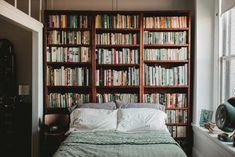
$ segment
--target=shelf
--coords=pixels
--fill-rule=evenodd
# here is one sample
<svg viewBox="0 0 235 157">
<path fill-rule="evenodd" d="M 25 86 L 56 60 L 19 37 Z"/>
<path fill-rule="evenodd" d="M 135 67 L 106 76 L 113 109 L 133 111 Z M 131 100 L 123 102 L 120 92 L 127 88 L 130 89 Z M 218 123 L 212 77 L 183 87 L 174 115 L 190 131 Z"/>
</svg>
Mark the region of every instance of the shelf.
<svg viewBox="0 0 235 157">
<path fill-rule="evenodd" d="M 185 64 L 190 62 L 187 60 L 144 60 L 144 63 L 149 64 Z"/>
<path fill-rule="evenodd" d="M 90 47 L 90 45 L 88 44 L 47 44 L 47 46 L 52 47 Z"/>
<path fill-rule="evenodd" d="M 72 31 L 89 31 L 92 29 L 88 28 L 47 28 L 47 31 L 51 31 L 55 30 L 62 31 L 69 31 L 67 30 Z"/>
<path fill-rule="evenodd" d="M 96 65 L 98 68 L 107 67 L 113 68 L 120 67 L 139 67 L 139 64 L 98 64 Z"/>
<path fill-rule="evenodd" d="M 55 90 L 67 89 L 78 90 L 90 90 L 90 87 L 88 86 L 46 86 L 48 89 Z"/>
<path fill-rule="evenodd" d="M 160 88 L 164 89 L 166 88 L 173 89 L 178 89 L 185 88 L 189 88 L 189 86 L 187 85 L 183 85 L 181 86 L 144 86 L 145 89 L 162 89 Z"/>
<path fill-rule="evenodd" d="M 160 93 L 164 94 L 164 98 L 169 99 L 168 94 L 178 93 L 183 94 L 186 100 L 185 105 L 170 105 L 166 106 L 166 112 L 183 112 L 183 115 L 187 116 L 187 122 L 183 123 L 182 119 L 179 123 L 167 123 L 167 126 L 184 126 L 186 129 L 186 133 L 187 137 L 191 133 L 189 129 L 191 121 L 192 96 L 191 89 L 191 83 L 193 84 L 190 76 L 193 72 L 193 66 L 190 65 L 192 61 L 191 54 L 191 21 L 190 12 L 185 10 L 179 11 L 108 11 L 81 11 L 83 12 L 75 11 L 52 11 L 48 11 L 45 15 L 45 26 L 48 26 L 49 15 L 88 15 L 88 28 L 50 28 L 45 27 L 44 32 L 44 59 L 43 66 L 45 75 L 47 74 L 47 67 L 54 69 L 61 69 L 62 66 L 71 68 L 78 67 L 89 69 L 89 86 L 47 86 L 46 83 L 49 76 L 44 76 L 44 113 L 68 113 L 68 108 L 47 108 L 48 106 L 49 95 L 52 93 L 62 93 L 60 94 L 68 93 L 89 94 L 89 102 L 97 102 L 97 94 L 113 94 L 117 93 L 126 94 L 135 94 L 138 98 L 138 102 L 143 103 L 145 100 L 145 94 L 155 94 Z M 182 69 L 187 66 L 187 85 L 160 86 L 156 86 L 145 85 L 145 65 L 150 66 L 160 66 L 173 71 L 172 67 L 182 66 Z M 51 46 L 56 47 L 76 48 L 85 47 L 89 49 L 89 62 L 46 62 L 47 58 L 47 47 L 50 47 L 49 51 L 52 51 Z M 121 14 L 128 15 L 139 15 L 138 21 L 139 23 L 139 28 L 94 28 L 97 26 L 96 15 L 100 14 L 113 15 Z M 134 57 L 138 57 L 137 64 L 130 64 L 126 62 L 128 64 L 98 64 L 97 55 L 96 51 L 103 49 L 111 50 L 116 49 L 121 51 L 125 48 L 131 50 L 135 50 Z M 138 69 L 139 73 L 138 77 L 139 83 L 138 85 L 110 86 L 104 86 L 104 77 L 101 73 L 105 70 L 110 70 L 125 71 L 130 68 Z M 48 42 L 55 43 L 62 42 L 59 40 L 48 40 L 49 31 L 55 31 L 71 32 L 82 31 L 90 31 L 89 39 L 82 41 L 83 43 L 89 41 L 87 44 L 48 44 Z M 182 19 L 186 28 L 182 27 L 180 28 L 144 28 L 145 24 L 144 17 L 166 17 L 169 16 L 186 16 L 186 19 Z M 153 60 L 153 57 L 148 58 L 152 60 L 144 60 L 145 55 L 145 50 L 149 50 L 152 49 L 179 49 L 180 52 L 186 53 L 185 60 Z M 151 40 L 147 41 L 145 37 L 145 31 L 149 31 L 151 34 L 155 32 L 165 32 L 166 37 L 169 37 L 177 32 L 185 34 L 184 42 L 176 38 L 172 39 L 163 44 L 143 44 L 146 43 L 153 43 Z M 121 33 L 127 36 L 119 36 L 112 40 L 123 40 L 123 42 L 116 42 L 116 44 L 111 44 L 111 36 L 108 35 Z M 97 42 L 96 37 L 100 35 L 101 39 L 107 41 L 108 44 L 95 44 L 98 43 L 106 43 L 104 42 Z M 127 34 L 135 34 L 137 35 L 136 39 L 132 40 L 133 37 Z M 108 61 L 112 56 L 107 53 L 106 57 Z M 184 140 L 186 137 L 179 137 L 178 139 L 176 135 L 175 139 Z M 113 20 L 111 19 L 101 20 L 102 26 L 105 24 L 105 20 Z M 169 122 L 174 122 L 173 116 L 169 118 Z M 130 44 L 124 39 L 131 40 L 130 43 L 137 43 L 135 44 Z M 100 74 L 100 80 L 97 80 L 97 74 Z M 168 44 L 170 43 L 186 43 L 184 44 Z M 71 35 L 71 38 L 77 37 L 75 35 Z M 101 83 L 101 86 L 96 86 L 96 84 Z M 61 55 L 57 51 L 56 55 Z M 113 79 L 112 74 L 109 78 Z M 148 77 L 154 77 L 154 73 L 153 75 Z M 177 74 L 178 78 L 181 74 Z M 126 80 L 130 77 L 126 76 Z M 59 26 L 57 25 L 49 25 L 52 26 Z M 60 99 L 59 95 L 57 100 Z M 179 19 L 173 19 L 179 21 Z M 101 34 L 107 34 L 102 36 Z M 73 43 L 73 39 L 71 39 L 72 43 Z M 99 73 L 95 70 L 99 70 Z M 168 32 L 173 32 L 172 34 Z"/>
<path fill-rule="evenodd" d="M 144 48 L 154 48 L 169 47 L 187 47 L 190 45 L 188 44 L 144 44 Z"/>
<path fill-rule="evenodd" d="M 187 31 L 190 29 L 188 28 L 144 28 L 144 31 Z"/>
<path fill-rule="evenodd" d="M 138 28 L 96 28 L 96 32 L 100 32 L 98 33 L 103 32 L 138 32 L 141 30 Z"/>
<path fill-rule="evenodd" d="M 71 65 L 72 66 L 90 66 L 91 64 L 91 62 L 46 62 L 47 65 L 54 66 L 67 66 Z"/>
<path fill-rule="evenodd" d="M 128 44 L 130 45 L 126 44 L 118 45 L 113 45 L 109 44 L 111 45 L 96 45 L 96 48 L 116 48 L 114 47 L 121 48 L 123 47 L 128 48 L 139 48 L 140 45 L 136 44 L 138 45 L 134 45 Z"/>
<path fill-rule="evenodd" d="M 96 86 L 97 89 L 139 89 L 139 86 Z"/>
</svg>

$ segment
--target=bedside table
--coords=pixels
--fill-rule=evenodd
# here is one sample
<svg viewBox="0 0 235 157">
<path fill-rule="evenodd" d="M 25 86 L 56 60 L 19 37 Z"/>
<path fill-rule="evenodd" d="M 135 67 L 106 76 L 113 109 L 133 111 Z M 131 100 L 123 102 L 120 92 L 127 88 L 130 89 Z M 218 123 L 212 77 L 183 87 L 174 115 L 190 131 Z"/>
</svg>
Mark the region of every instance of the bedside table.
<svg viewBox="0 0 235 157">
<path fill-rule="evenodd" d="M 43 149 L 43 157 L 51 157 L 53 154 L 58 148 L 61 143 L 65 138 L 65 131 L 58 132 L 54 132 L 46 131 L 43 134 L 43 141 L 42 145 Z"/>
<path fill-rule="evenodd" d="M 66 138 L 65 134 L 68 129 L 69 120 L 68 115 L 62 114 L 46 114 L 44 118 L 44 126 L 42 127 L 41 148 L 41 157 L 51 157 L 58 148 L 62 141 Z"/>
</svg>

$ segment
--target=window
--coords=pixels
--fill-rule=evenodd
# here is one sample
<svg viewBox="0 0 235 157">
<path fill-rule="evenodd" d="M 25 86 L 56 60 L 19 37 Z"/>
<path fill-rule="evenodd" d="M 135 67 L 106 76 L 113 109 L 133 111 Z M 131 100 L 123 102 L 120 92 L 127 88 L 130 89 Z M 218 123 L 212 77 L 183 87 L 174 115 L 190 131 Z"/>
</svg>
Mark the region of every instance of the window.
<svg viewBox="0 0 235 157">
<path fill-rule="evenodd" d="M 222 97 L 222 101 L 224 101 L 228 99 L 230 97 L 235 96 L 235 8 L 233 8 L 223 14 L 222 18 L 222 22 L 223 40 L 222 48 L 223 52 L 221 57 L 221 61 L 222 71 L 221 70 L 222 78 L 222 91 L 221 95 Z"/>
</svg>

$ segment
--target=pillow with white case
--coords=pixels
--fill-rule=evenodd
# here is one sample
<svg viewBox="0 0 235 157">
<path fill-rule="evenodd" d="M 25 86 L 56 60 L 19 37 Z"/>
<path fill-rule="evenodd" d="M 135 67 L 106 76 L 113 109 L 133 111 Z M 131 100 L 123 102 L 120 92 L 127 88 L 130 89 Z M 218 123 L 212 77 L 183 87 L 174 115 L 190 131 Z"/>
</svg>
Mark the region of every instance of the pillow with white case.
<svg viewBox="0 0 235 157">
<path fill-rule="evenodd" d="M 166 113 L 160 110 L 153 109 L 149 108 L 128 108 L 126 109 L 119 109 L 118 114 L 118 122 L 117 131 L 124 132 L 147 131 L 145 130 L 164 130 L 168 132 L 169 132 L 166 125 L 165 124 L 165 120 L 167 117 Z"/>
<path fill-rule="evenodd" d="M 117 126 L 117 110 L 110 110 L 100 109 L 82 108 L 76 108 L 70 115 L 70 129 L 72 129 L 80 131 L 100 131 L 115 130 Z"/>
</svg>

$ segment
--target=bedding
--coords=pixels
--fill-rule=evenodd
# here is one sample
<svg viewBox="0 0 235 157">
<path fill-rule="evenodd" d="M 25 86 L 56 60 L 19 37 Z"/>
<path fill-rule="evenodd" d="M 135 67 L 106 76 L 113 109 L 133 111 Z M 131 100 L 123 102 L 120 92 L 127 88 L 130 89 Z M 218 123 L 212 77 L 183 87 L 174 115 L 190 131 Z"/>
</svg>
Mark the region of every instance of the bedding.
<svg viewBox="0 0 235 157">
<path fill-rule="evenodd" d="M 119 100 L 115 101 L 117 109 L 118 108 L 151 108 L 163 111 L 165 111 L 165 106 L 160 104 L 150 103 L 125 103 L 121 101 L 117 101 Z"/>
<path fill-rule="evenodd" d="M 116 109 L 116 104 L 113 102 L 108 102 L 106 103 L 90 103 L 78 104 L 77 107 L 80 108 L 90 108 L 99 109 L 114 110 Z"/>
<path fill-rule="evenodd" d="M 132 133 L 128 133 L 111 131 L 81 132 L 72 132 L 61 145 L 56 152 L 53 157 L 187 157 L 183 151 L 170 135 L 168 132 L 161 130 L 157 130 L 155 131 L 147 131 Z"/>
<path fill-rule="evenodd" d="M 117 131 L 124 132 L 140 131 L 147 130 L 163 130 L 168 131 L 167 127 L 165 124 L 165 120 L 167 117 L 166 113 L 160 110 L 153 109 L 149 108 L 130 108 L 126 109 L 119 109 L 118 114 L 118 122 Z"/>
<path fill-rule="evenodd" d="M 109 110 L 99 109 L 81 108 L 77 108 L 71 113 L 70 118 L 70 130 L 90 131 L 95 131 L 100 130 L 104 131 L 111 130 L 115 130 L 117 126 L 117 110 Z"/>
</svg>

